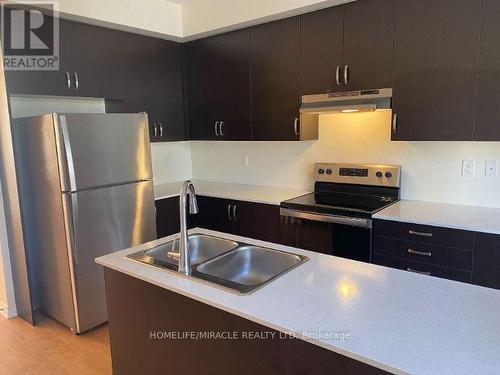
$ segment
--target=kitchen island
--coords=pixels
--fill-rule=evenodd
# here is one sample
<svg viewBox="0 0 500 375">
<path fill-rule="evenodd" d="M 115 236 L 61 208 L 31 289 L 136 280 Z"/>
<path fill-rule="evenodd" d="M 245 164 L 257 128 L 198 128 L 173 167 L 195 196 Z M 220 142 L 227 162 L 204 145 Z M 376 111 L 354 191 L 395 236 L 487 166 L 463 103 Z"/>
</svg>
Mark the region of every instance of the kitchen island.
<svg viewBox="0 0 500 375">
<path fill-rule="evenodd" d="M 500 370 L 500 291 L 401 271 L 207 230 L 195 229 L 190 233 L 201 233 L 304 255 L 311 259 L 250 295 L 238 295 L 209 283 L 125 259 L 126 255 L 172 240 L 174 236 L 98 258 L 97 262 L 105 267 L 111 345 L 114 373 L 119 374 L 136 373 L 214 371 L 221 373 L 333 373 L 357 373 L 468 374 L 472 373 L 497 374 Z"/>
</svg>

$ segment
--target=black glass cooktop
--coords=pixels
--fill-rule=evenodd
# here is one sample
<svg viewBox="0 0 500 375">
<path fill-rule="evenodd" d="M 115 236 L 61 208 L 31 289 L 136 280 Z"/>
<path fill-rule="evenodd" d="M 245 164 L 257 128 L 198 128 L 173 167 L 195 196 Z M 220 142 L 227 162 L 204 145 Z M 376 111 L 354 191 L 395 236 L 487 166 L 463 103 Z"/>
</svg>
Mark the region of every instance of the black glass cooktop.
<svg viewBox="0 0 500 375">
<path fill-rule="evenodd" d="M 371 195 L 363 195 L 339 193 L 311 193 L 281 203 L 281 207 L 285 208 L 294 209 L 305 211 L 337 215 L 342 215 L 360 217 L 368 217 L 398 200 L 396 198 Z"/>
</svg>

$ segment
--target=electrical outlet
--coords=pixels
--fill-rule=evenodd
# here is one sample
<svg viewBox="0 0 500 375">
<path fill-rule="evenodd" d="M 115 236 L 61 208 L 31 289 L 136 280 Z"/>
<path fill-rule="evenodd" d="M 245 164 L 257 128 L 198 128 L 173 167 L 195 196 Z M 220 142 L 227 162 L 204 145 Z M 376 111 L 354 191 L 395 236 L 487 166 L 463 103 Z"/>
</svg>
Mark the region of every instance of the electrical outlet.
<svg viewBox="0 0 500 375">
<path fill-rule="evenodd" d="M 488 177 L 497 177 L 497 164 L 496 160 L 487 160 L 485 163 L 485 176 Z"/>
<path fill-rule="evenodd" d="M 463 160 L 462 163 L 462 169 L 461 173 L 463 177 L 473 177 L 474 173 L 474 161 L 472 160 Z"/>
<path fill-rule="evenodd" d="M 249 167 L 249 156 L 246 154 L 242 154 L 241 157 L 241 167 Z"/>
</svg>

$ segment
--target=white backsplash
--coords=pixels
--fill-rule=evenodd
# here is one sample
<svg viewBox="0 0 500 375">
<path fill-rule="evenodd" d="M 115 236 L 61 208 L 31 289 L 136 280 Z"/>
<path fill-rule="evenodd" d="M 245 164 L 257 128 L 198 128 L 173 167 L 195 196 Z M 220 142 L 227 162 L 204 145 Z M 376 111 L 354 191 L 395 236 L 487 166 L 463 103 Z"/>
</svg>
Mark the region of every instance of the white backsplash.
<svg viewBox="0 0 500 375">
<path fill-rule="evenodd" d="M 171 142 L 167 143 L 151 143 L 151 148 L 153 171 L 154 180 L 155 184 L 159 184 L 178 181 L 192 178 L 191 142 Z"/>
<path fill-rule="evenodd" d="M 481 206 L 500 207 L 500 177 L 485 177 L 485 160 L 500 160 L 500 143 L 460 142 L 390 142 L 391 111 L 385 111 L 371 113 L 323 115 L 320 121 L 320 136 L 318 141 L 298 142 L 192 142 L 192 176 L 196 179 L 306 189 L 311 189 L 313 166 L 314 162 L 336 162 L 397 164 L 402 166 L 402 197 L 406 199 L 434 201 Z M 475 177 L 461 177 L 461 164 L 463 159 L 475 161 Z M 242 167 L 242 159 L 248 156 L 249 167 Z"/>
</svg>

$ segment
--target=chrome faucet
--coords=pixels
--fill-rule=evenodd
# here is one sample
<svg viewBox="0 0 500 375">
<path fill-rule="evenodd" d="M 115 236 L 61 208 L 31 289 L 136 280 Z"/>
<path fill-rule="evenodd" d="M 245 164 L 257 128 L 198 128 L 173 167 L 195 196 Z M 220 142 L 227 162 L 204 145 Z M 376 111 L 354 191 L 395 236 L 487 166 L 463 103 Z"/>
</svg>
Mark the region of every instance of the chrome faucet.
<svg viewBox="0 0 500 375">
<path fill-rule="evenodd" d="M 183 184 L 180 196 L 180 235 L 179 258 L 178 272 L 183 273 L 187 275 L 191 275 L 191 262 L 187 228 L 187 214 L 186 210 L 187 202 L 187 197 L 189 194 L 189 214 L 198 214 L 198 207 L 194 185 L 190 180 L 186 180 Z"/>
</svg>

